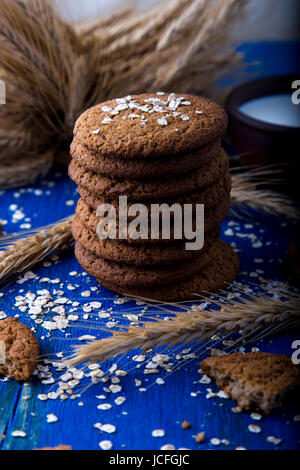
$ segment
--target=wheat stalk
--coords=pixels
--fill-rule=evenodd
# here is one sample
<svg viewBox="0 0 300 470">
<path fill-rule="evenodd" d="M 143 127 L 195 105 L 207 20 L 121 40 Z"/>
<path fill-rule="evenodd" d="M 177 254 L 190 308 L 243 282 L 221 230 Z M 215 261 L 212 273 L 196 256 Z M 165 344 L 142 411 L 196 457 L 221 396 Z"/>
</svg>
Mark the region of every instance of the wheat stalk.
<svg viewBox="0 0 300 470">
<path fill-rule="evenodd" d="M 0 237 L 0 250 L 6 249 L 0 252 L 0 283 L 5 282 L 11 277 L 27 270 L 51 254 L 69 247 L 73 241 L 71 230 L 72 216 L 56 223 L 42 228 L 34 230 L 22 232 L 14 235 Z"/>
<path fill-rule="evenodd" d="M 263 293 L 249 294 L 247 287 L 239 289 L 245 297 L 238 300 L 228 300 L 220 295 L 217 300 L 205 299 L 213 306 L 220 310 L 196 311 L 183 304 L 172 304 L 172 306 L 185 311 L 177 313 L 167 303 L 162 307 L 165 314 L 169 315 L 171 313 L 173 317 L 166 320 L 149 318 L 142 327 L 122 326 L 126 331 L 114 331 L 112 336 L 103 339 L 90 342 L 84 345 L 75 346 L 74 353 L 65 363 L 70 367 L 86 362 L 97 362 L 106 360 L 120 355 L 124 355 L 136 349 L 145 351 L 164 346 L 173 347 L 178 345 L 192 343 L 196 340 L 203 342 L 216 335 L 243 330 L 244 335 L 259 328 L 266 328 L 270 325 L 281 325 L 287 327 L 292 323 L 300 321 L 300 307 L 299 292 L 291 292 L 283 285 L 271 290 L 266 288 Z"/>
<path fill-rule="evenodd" d="M 53 161 L 53 152 L 46 152 L 38 156 L 32 157 L 28 156 L 24 158 L 19 158 L 13 161 L 9 160 L 5 161 L 0 159 L 0 185 L 1 189 L 6 189 L 26 186 L 32 184 L 34 184 L 38 177 L 43 177 L 48 173 Z"/>
<path fill-rule="evenodd" d="M 268 189 L 263 189 L 273 184 L 279 184 L 284 181 L 273 177 L 283 172 L 279 166 L 264 166 L 266 167 L 248 169 L 245 167 L 231 169 L 232 186 L 231 193 L 231 205 L 240 209 L 251 208 L 261 212 L 269 213 L 273 215 L 282 216 L 295 221 L 299 221 L 300 215 L 299 208 L 293 200 L 281 193 Z"/>
<path fill-rule="evenodd" d="M 241 16 L 245 4 L 244 0 L 221 0 L 216 3 L 204 4 L 204 9 L 200 2 L 201 13 L 198 15 L 199 9 L 195 6 L 187 24 L 191 26 L 191 22 L 198 25 L 196 32 L 192 27 L 192 34 L 187 42 L 186 35 L 183 41 L 187 47 L 181 49 L 180 53 L 176 57 L 172 64 L 168 64 L 168 68 L 161 67 L 162 71 L 168 73 L 164 79 L 171 83 L 176 80 L 177 74 L 181 76 L 182 70 L 185 70 L 187 77 L 202 65 L 206 70 L 211 69 L 212 72 L 217 63 L 223 68 L 223 73 L 226 68 L 226 64 L 232 66 L 232 57 L 225 57 L 223 51 L 219 49 L 218 44 L 220 40 L 226 43 L 228 32 L 228 18 L 231 17 L 232 21 L 236 18 Z M 213 61 L 210 55 L 214 50 L 214 57 Z M 189 27 L 184 30 L 185 36 Z M 222 67 L 221 64 L 221 56 L 222 58 Z"/>
<path fill-rule="evenodd" d="M 106 18 L 95 19 L 92 23 L 73 27 L 61 19 L 54 11 L 51 0 L 0 0 L 0 78 L 5 80 L 7 87 L 7 104 L 0 107 L 0 159 L 14 159 L 21 155 L 25 157 L 39 155 L 52 149 L 67 148 L 72 138 L 73 127 L 78 116 L 89 107 L 111 98 L 134 93 L 155 91 L 159 88 L 183 92 L 205 93 L 209 91 L 215 78 L 221 76 L 228 66 L 234 66 L 239 56 L 234 50 L 230 41 L 230 32 L 234 21 L 242 18 L 246 0 L 219 0 L 215 3 L 208 0 L 175 0 L 163 2 L 144 14 L 136 13 L 128 6 Z"/>
<path fill-rule="evenodd" d="M 81 22 L 75 26 L 77 33 L 84 37 L 90 36 L 92 34 L 102 33 L 103 29 L 107 28 L 111 29 L 116 24 L 121 26 L 124 22 L 128 22 L 129 18 L 133 18 L 133 7 L 132 2 L 120 6 L 115 10 L 109 14 L 102 18 L 98 18 Z"/>
</svg>

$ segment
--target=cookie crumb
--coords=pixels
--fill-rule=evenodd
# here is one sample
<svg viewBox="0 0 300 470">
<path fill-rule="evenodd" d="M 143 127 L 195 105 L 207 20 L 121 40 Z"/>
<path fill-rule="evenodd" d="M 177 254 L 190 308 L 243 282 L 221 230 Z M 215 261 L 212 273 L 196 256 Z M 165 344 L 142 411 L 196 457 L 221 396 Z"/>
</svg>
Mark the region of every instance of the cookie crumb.
<svg viewBox="0 0 300 470">
<path fill-rule="evenodd" d="M 195 439 L 197 443 L 201 443 L 205 441 L 205 432 L 201 431 L 203 432 L 199 432 L 196 436 Z"/>
<path fill-rule="evenodd" d="M 181 425 L 182 429 L 183 429 L 185 430 L 190 428 L 191 426 L 191 425 L 188 421 L 184 420 Z"/>
<path fill-rule="evenodd" d="M 66 445 L 60 444 L 55 447 L 49 447 L 37 448 L 33 450 L 44 450 L 57 451 L 55 450 L 62 451 L 68 451 L 72 450 L 72 447 L 70 445 Z"/>
</svg>

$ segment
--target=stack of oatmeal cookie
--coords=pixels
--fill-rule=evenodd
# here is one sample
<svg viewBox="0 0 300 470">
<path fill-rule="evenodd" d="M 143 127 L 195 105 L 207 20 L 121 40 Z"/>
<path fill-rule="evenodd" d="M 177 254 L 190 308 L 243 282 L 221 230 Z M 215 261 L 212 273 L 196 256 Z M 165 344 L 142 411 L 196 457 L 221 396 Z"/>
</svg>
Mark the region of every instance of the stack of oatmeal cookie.
<svg viewBox="0 0 300 470">
<path fill-rule="evenodd" d="M 73 234 L 76 241 L 75 254 L 81 266 L 104 286 L 119 293 L 163 300 L 186 300 L 203 291 L 214 292 L 235 279 L 239 265 L 237 256 L 232 249 L 219 239 L 220 224 L 227 215 L 229 209 L 231 188 L 228 159 L 219 141 L 226 129 L 227 119 L 225 112 L 219 105 L 201 97 L 160 92 L 116 99 L 98 105 L 86 111 L 77 121 L 71 151 L 72 161 L 69 168 L 69 175 L 78 186 L 80 196 L 73 225 Z M 184 215 L 185 204 L 191 208 L 191 228 L 195 233 L 199 227 L 197 204 L 204 204 L 204 244 L 196 250 L 187 244 L 186 230 L 179 225 L 178 209 Z M 161 224 L 156 231 L 151 230 L 152 207 L 162 204 L 169 208 L 173 206 L 177 209 L 170 212 L 170 232 L 166 235 Z M 116 220 L 104 226 L 103 222 L 106 216 L 102 207 L 111 207 Z M 138 224 L 138 217 L 146 212 L 136 210 L 142 203 L 149 216 L 148 225 Z M 126 196 L 127 205 L 125 210 L 122 205 Z"/>
</svg>

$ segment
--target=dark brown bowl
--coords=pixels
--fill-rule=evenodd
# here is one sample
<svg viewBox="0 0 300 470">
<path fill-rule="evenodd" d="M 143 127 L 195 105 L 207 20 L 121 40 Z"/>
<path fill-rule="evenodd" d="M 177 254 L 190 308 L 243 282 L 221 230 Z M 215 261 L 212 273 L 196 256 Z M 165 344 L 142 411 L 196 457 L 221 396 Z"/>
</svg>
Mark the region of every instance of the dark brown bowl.
<svg viewBox="0 0 300 470">
<path fill-rule="evenodd" d="M 235 88 L 228 97 L 226 103 L 226 108 L 229 115 L 229 136 L 233 142 L 240 157 L 240 162 L 245 165 L 259 165 L 280 164 L 284 163 L 284 179 L 286 180 L 285 189 L 289 192 L 294 192 L 299 185 L 299 175 L 295 173 L 299 166 L 299 150 L 300 132 L 299 128 L 285 126 L 264 122 L 249 116 L 240 111 L 239 107 L 250 100 L 269 95 L 294 92 L 291 85 L 293 81 L 300 78 L 294 75 L 285 75 L 254 80 L 243 84 Z"/>
</svg>

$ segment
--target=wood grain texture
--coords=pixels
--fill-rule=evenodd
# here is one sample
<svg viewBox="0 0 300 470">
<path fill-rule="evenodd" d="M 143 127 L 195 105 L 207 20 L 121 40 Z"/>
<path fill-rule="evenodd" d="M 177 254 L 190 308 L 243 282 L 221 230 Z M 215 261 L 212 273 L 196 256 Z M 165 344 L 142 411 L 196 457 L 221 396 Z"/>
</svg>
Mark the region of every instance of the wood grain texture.
<svg viewBox="0 0 300 470">
<path fill-rule="evenodd" d="M 229 440 L 231 445 L 221 445 L 217 448 L 234 448 L 241 445 L 249 449 L 271 449 L 275 446 L 267 441 L 267 436 L 282 437 L 283 441 L 278 448 L 287 449 L 298 449 L 299 423 L 293 422 L 293 416 L 299 413 L 299 408 L 294 401 L 275 411 L 259 422 L 253 421 L 247 413 L 235 414 L 230 410 L 235 404 L 230 400 L 216 398 L 206 399 L 207 387 L 217 390 L 214 384 L 206 385 L 200 384 L 198 370 L 200 358 L 185 364 L 179 371 L 167 377 L 165 385 L 153 385 L 145 392 L 139 392 L 133 380 L 138 377 L 146 387 L 156 381 L 157 375 L 144 375 L 142 368 L 133 370 L 122 381 L 122 394 L 112 394 L 102 401 L 95 397 L 104 393 L 102 383 L 95 385 L 85 391 L 80 399 L 63 401 L 57 400 L 40 401 L 37 394 L 48 393 L 52 386 L 42 384 L 35 376 L 23 386 L 11 381 L 0 383 L 0 432 L 7 435 L 1 442 L 1 449 L 25 449 L 69 443 L 73 449 L 98 449 L 100 440 L 110 439 L 115 449 L 158 449 L 167 442 L 177 447 L 187 447 L 192 449 L 215 448 L 209 442 L 212 437 Z M 264 243 L 263 248 L 253 249 L 248 239 L 227 235 L 228 219 L 223 225 L 223 237 L 227 242 L 235 241 L 240 249 L 241 271 L 253 272 L 257 268 L 265 269 L 264 278 L 280 276 L 280 263 L 291 236 L 288 228 L 282 228 L 276 219 L 268 220 L 268 226 L 261 217 L 256 222 L 253 229 L 245 229 L 245 222 L 238 224 L 242 233 L 256 233 Z M 44 191 L 42 195 L 27 190 L 20 198 L 15 198 L 14 192 L 8 191 L 0 198 L 1 218 L 10 221 L 4 228 L 8 231 L 17 230 L 22 222 L 12 225 L 12 211 L 8 208 L 14 202 L 23 207 L 27 217 L 31 217 L 33 226 L 41 225 L 72 213 L 74 206 L 66 206 L 66 201 L 76 199 L 75 187 L 64 178 L 51 176 L 48 181 L 55 181 L 54 187 L 46 189 L 43 184 L 36 188 Z M 113 306 L 115 310 L 127 311 L 136 304 L 113 305 L 114 294 L 101 287 L 90 298 L 83 298 L 80 293 L 98 284 L 87 276 L 72 277 L 68 274 L 73 271 L 83 272 L 71 252 L 61 256 L 60 262 L 49 267 L 40 266 L 33 271 L 41 277 L 58 278 L 79 286 L 74 292 L 63 289 L 67 297 L 82 304 L 91 301 L 102 301 L 104 309 Z M 92 325 L 89 331 L 76 326 L 76 321 L 73 329 L 66 330 L 71 334 L 68 338 L 61 332 L 53 332 L 48 340 L 46 330 L 37 324 L 36 333 L 40 340 L 42 355 L 48 355 L 55 351 L 69 351 L 76 338 L 86 333 L 102 336 Z M 34 279 L 22 284 L 13 284 L 3 290 L 4 296 L 0 298 L 0 309 L 11 315 L 19 313 L 14 305 L 16 295 L 44 288 L 51 290 L 60 289 L 60 284 L 40 283 Z M 273 338 L 271 343 L 267 340 L 258 345 L 261 350 L 291 354 L 291 342 L 300 334 L 294 333 Z M 118 430 L 114 435 L 102 434 L 92 426 L 97 422 L 114 424 Z M 204 430 L 208 440 L 202 444 L 197 444 L 192 436 Z M 151 437 L 152 429 L 164 428 L 167 434 L 162 438 Z M 261 434 L 253 434 L 247 429 L 250 423 L 262 426 Z M 10 436 L 14 430 L 23 430 L 27 434 L 25 438 L 17 438 Z M 113 404 L 117 395 L 126 396 L 126 402 L 120 406 Z M 47 423 L 47 416 L 50 412 L 58 416 L 58 422 L 51 424 Z M 19 318 L 30 326 L 35 324 L 25 312 Z M 97 409 L 97 405 L 103 402 L 114 405 L 107 411 Z M 188 430 L 181 430 L 181 423 L 185 419 L 193 426 Z M 260 257 L 266 261 L 262 264 L 255 264 L 253 260 Z M 123 361 L 124 368 L 130 362 L 126 357 Z M 273 241 L 269 247 L 264 244 L 267 240 Z M 81 408 L 78 404 L 79 400 L 85 404 Z M 190 395 L 196 392 L 196 398 Z M 238 280 L 244 280 L 242 275 Z"/>
<path fill-rule="evenodd" d="M 5 434 L 1 439 L 0 449 L 25 449 L 69 443 L 73 449 L 99 449 L 99 441 L 106 439 L 112 440 L 114 449 L 160 449 L 163 444 L 173 444 L 176 448 L 185 447 L 192 449 L 235 449 L 238 445 L 251 449 L 299 449 L 300 423 L 293 420 L 294 416 L 300 414 L 299 404 L 296 397 L 261 420 L 255 422 L 248 413 L 234 414 L 231 409 L 236 403 L 216 397 L 206 399 L 207 388 L 218 391 L 213 383 L 208 385 L 199 383 L 199 358 L 183 365 L 179 371 L 166 378 L 165 385 L 153 385 L 145 392 L 139 392 L 133 380 L 138 377 L 146 387 L 154 382 L 157 376 L 143 374 L 143 368 L 133 369 L 121 381 L 123 389 L 121 393 L 108 395 L 104 392 L 102 383 L 93 386 L 84 392 L 80 399 L 63 401 L 57 400 L 40 401 L 37 395 L 50 391 L 51 386 L 42 384 L 35 376 L 26 384 L 18 384 L 12 381 L 0 382 L 0 435 Z M 253 272 L 257 269 L 263 269 L 262 277 L 284 280 L 281 268 L 281 262 L 289 243 L 295 237 L 293 226 L 281 226 L 282 220 L 255 214 L 253 220 L 238 221 L 238 226 L 234 227 L 235 236 L 230 235 L 228 220 L 222 226 L 223 237 L 228 243 L 235 242 L 238 246 L 241 263 L 241 271 Z M 71 200 L 76 201 L 78 197 L 75 186 L 64 177 L 51 174 L 45 181 L 34 187 L 19 191 L 7 191 L 0 194 L 0 219 L 9 221 L 3 228 L 9 233 L 20 230 L 27 216 L 33 228 L 44 225 L 73 213 L 76 207 L 65 204 Z M 59 278 L 66 281 L 63 289 L 69 299 L 83 303 L 93 300 L 102 301 L 104 308 L 113 307 L 121 312 L 135 307 L 134 303 L 119 306 L 112 303 L 115 295 L 103 288 L 87 299 L 80 296 L 81 292 L 97 285 L 93 279 L 81 275 L 82 271 L 71 252 L 63 256 L 57 265 L 54 261 L 50 267 L 41 266 L 34 270 L 40 277 Z M 78 336 L 89 333 L 101 336 L 91 323 L 90 331 L 78 327 L 75 321 L 73 329 L 66 330 L 70 335 L 67 339 L 63 332 L 54 332 L 48 339 L 46 329 L 36 325 L 36 333 L 40 340 L 41 355 L 49 355 L 56 351 L 68 351 Z M 60 289 L 59 284 L 41 283 L 34 279 L 21 284 L 12 284 L 4 289 L 0 298 L 0 310 L 11 316 L 20 313 L 14 305 L 16 296 L 23 290 L 22 294 L 44 288 L 51 290 Z M 273 63 L 269 73 L 290 72 L 291 62 L 286 44 L 281 47 L 260 45 L 256 55 L 253 46 L 248 54 L 249 60 L 277 57 L 277 70 Z M 292 354 L 291 343 L 300 337 L 300 331 L 287 332 L 249 346 L 257 346 L 264 351 Z M 114 424 L 117 428 L 114 434 L 101 433 L 92 426 L 97 422 Z M 253 232 L 263 243 L 262 248 L 252 248 L 249 237 L 237 237 L 238 232 L 249 235 Z M 13 204 L 23 209 L 24 219 L 13 222 Z M 212 437 L 229 440 L 230 444 L 215 447 L 209 442 Z M 200 431 L 205 431 L 206 442 L 198 445 L 193 437 Z M 164 438 L 154 438 L 151 434 L 153 429 L 163 428 L 166 433 Z M 253 434 L 248 429 L 248 424 L 258 424 L 262 429 L 261 434 Z M 26 431 L 26 438 L 15 438 L 10 434 L 17 429 Z M 283 438 L 282 443 L 277 446 L 267 441 L 268 436 Z M 20 320 L 32 327 L 34 323 L 26 313 L 20 315 Z M 104 402 L 114 405 L 108 411 L 97 409 L 97 404 Z M 47 423 L 47 416 L 50 412 L 58 416 L 58 422 L 51 424 Z M 126 396 L 126 402 L 120 406 L 114 404 L 114 399 L 120 395 Z M 256 282 L 257 278 L 239 275 L 240 282 Z M 78 288 L 72 292 L 65 289 L 68 282 L 78 284 Z M 184 419 L 191 423 L 191 429 L 181 430 L 181 423 Z M 76 280 L 68 274 L 74 270 L 80 273 Z M 95 397 L 104 393 L 108 397 L 102 401 Z M 264 263 L 254 263 L 255 258 L 264 258 Z M 124 358 L 121 365 L 129 365 L 129 358 Z M 253 228 L 245 228 L 248 223 L 253 224 Z M 81 401 L 85 404 L 81 407 L 77 404 Z"/>
</svg>

